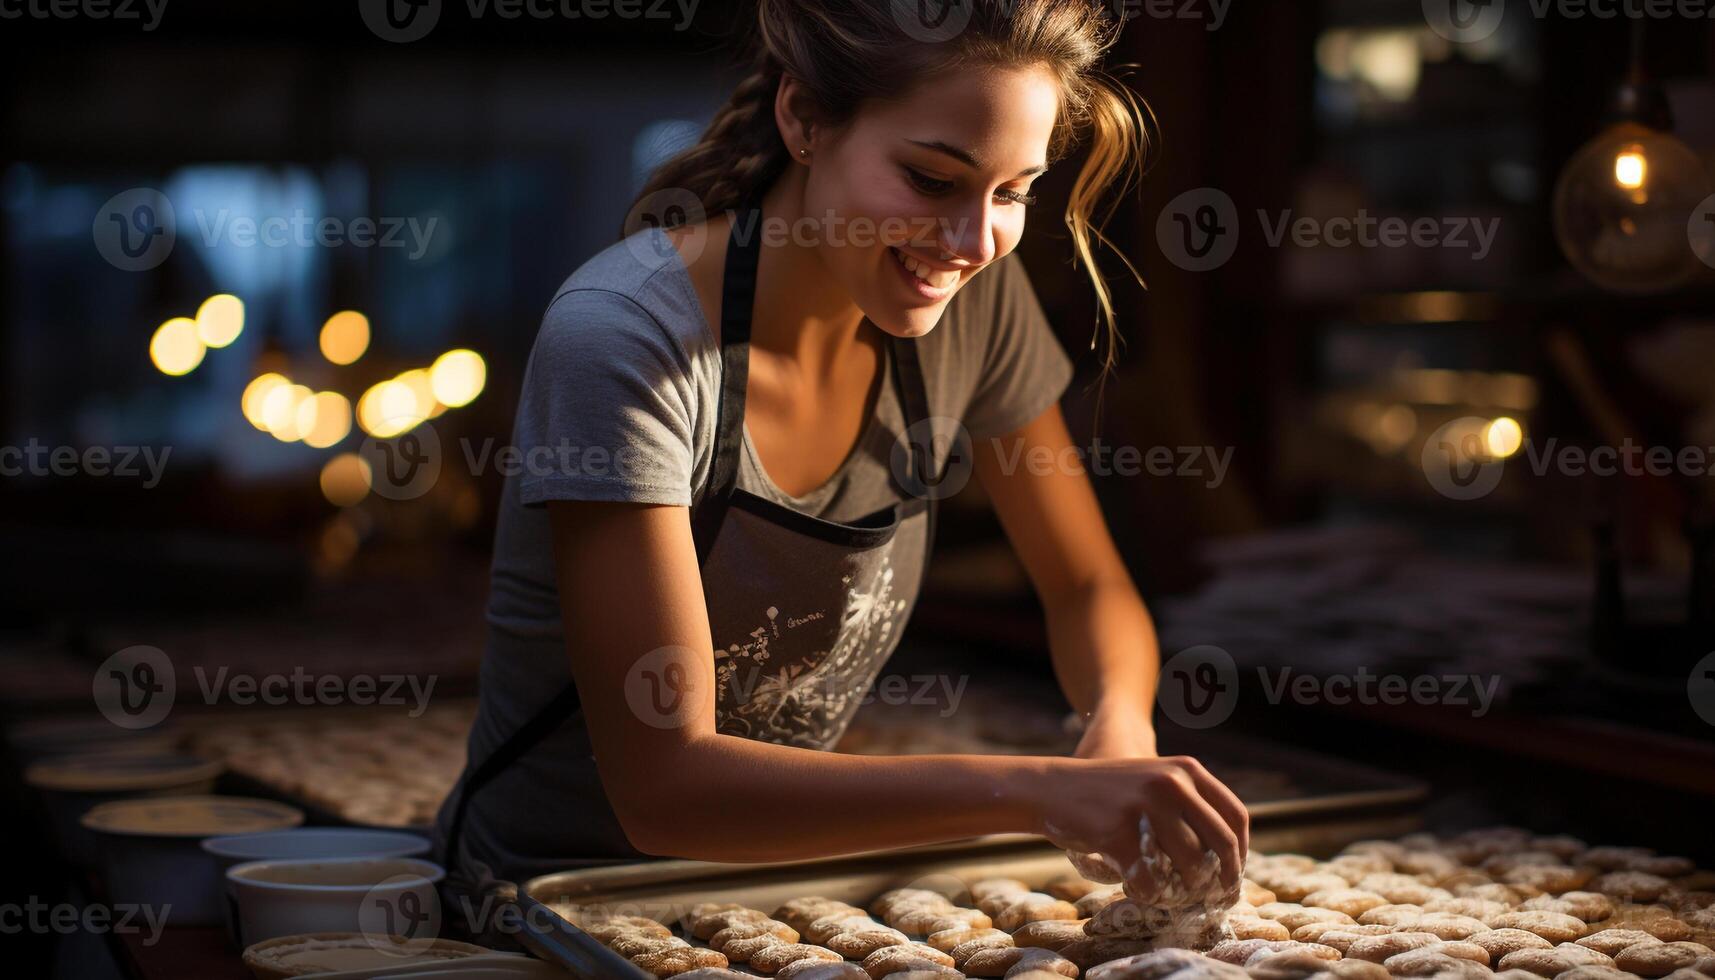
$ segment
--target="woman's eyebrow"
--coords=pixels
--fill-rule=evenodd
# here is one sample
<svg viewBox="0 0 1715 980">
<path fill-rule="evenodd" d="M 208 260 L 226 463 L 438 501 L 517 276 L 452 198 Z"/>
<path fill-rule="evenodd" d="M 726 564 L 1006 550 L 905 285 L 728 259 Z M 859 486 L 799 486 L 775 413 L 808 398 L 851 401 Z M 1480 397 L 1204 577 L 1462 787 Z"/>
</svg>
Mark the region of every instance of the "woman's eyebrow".
<svg viewBox="0 0 1715 980">
<path fill-rule="evenodd" d="M 939 141 L 923 141 L 912 139 L 906 139 L 909 143 L 946 154 L 974 169 L 981 169 L 981 165 L 973 155 L 964 149 Z M 1013 179 L 1018 179 L 1045 172 L 1047 168 L 1043 165 L 1035 165 L 1020 171 Z"/>
</svg>

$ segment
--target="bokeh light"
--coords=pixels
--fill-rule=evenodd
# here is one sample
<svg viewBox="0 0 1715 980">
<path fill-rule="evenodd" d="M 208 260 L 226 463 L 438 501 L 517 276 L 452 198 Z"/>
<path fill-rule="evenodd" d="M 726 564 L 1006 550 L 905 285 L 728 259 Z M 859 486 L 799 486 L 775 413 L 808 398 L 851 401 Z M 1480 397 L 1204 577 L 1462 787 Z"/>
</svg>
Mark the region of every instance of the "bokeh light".
<svg viewBox="0 0 1715 980">
<path fill-rule="evenodd" d="M 436 360 L 429 371 L 433 396 L 439 402 L 449 407 L 461 407 L 473 401 L 482 391 L 486 381 L 486 364 L 480 355 L 468 349 L 455 349 L 444 354 Z"/>
<path fill-rule="evenodd" d="M 290 384 L 289 380 L 278 373 L 269 372 L 258 376 L 246 387 L 241 400 L 242 411 L 246 419 L 259 430 L 268 431 L 263 408 L 265 398 L 276 388 Z"/>
<path fill-rule="evenodd" d="M 363 313 L 345 309 L 330 316 L 321 329 L 319 340 L 321 352 L 328 361 L 337 365 L 348 365 L 360 359 L 369 346 L 371 334 L 369 321 Z"/>
<path fill-rule="evenodd" d="M 321 469 L 319 480 L 323 495 L 333 505 L 343 507 L 352 506 L 362 501 L 369 493 L 371 472 L 369 462 L 356 453 L 347 452 L 336 455 L 328 460 Z"/>
<path fill-rule="evenodd" d="M 209 348 L 224 348 L 237 339 L 243 330 L 245 313 L 244 303 L 237 297 L 230 294 L 217 294 L 208 298 L 198 309 L 195 320 L 198 338 Z"/>
<path fill-rule="evenodd" d="M 349 401 L 344 395 L 330 391 L 323 391 L 306 400 L 306 404 L 313 405 L 313 418 L 307 427 L 303 426 L 303 406 L 299 410 L 299 421 L 304 443 L 313 448 L 321 449 L 331 447 L 346 438 L 351 428 L 351 409 Z"/>
<path fill-rule="evenodd" d="M 199 336 L 196 322 L 187 317 L 175 317 L 164 322 L 155 332 L 150 343 L 150 357 L 157 369 L 170 376 L 182 376 L 194 370 L 202 361 L 206 352 L 206 346 Z"/>
</svg>

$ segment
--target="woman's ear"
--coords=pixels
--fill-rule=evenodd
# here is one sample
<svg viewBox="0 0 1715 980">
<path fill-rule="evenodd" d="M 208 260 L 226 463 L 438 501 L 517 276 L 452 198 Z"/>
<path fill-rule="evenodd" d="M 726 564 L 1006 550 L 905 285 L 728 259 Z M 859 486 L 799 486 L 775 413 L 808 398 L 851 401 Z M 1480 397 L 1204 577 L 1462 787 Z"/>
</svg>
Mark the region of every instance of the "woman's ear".
<svg viewBox="0 0 1715 980">
<path fill-rule="evenodd" d="M 775 115 L 778 128 L 789 158 L 805 164 L 814 153 L 812 139 L 816 132 L 814 100 L 807 88 L 800 80 L 789 74 L 783 74 L 775 99 Z"/>
</svg>

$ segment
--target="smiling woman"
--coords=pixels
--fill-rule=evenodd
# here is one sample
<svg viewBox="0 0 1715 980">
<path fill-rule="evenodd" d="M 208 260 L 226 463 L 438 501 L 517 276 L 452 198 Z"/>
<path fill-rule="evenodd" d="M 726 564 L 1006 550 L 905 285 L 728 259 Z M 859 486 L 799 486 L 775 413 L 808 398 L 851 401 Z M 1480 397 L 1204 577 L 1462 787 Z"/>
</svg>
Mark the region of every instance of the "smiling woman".
<svg viewBox="0 0 1715 980">
<path fill-rule="evenodd" d="M 723 861 L 786 860 L 1021 830 L 1139 867 L 1139 820 L 1147 817 L 1164 852 L 1187 867 L 1213 850 L 1233 884 L 1249 839 L 1243 804 L 1191 758 L 1157 759 L 1150 719 L 1158 660 L 1152 622 L 1118 556 L 1083 469 L 1018 467 L 1007 460 L 1075 457 L 1057 402 L 1073 374 L 1016 256 L 1035 180 L 1086 135 L 1092 140 L 1065 218 L 1086 264 L 1098 233 L 1093 202 L 1134 175 L 1145 130 L 1134 98 L 1095 73 L 1118 25 L 1095 0 L 1003 0 L 965 5 L 961 30 L 932 37 L 896 3 L 761 0 L 751 71 L 696 145 L 661 167 L 634 209 L 671 214 L 594 257 L 569 278 L 550 304 L 528 366 L 513 440 L 519 447 L 598 446 L 627 466 L 508 474 L 497 535 L 480 713 L 470 738 L 470 766 L 439 818 L 440 845 L 456 887 L 653 854 Z M 882 672 L 910 617 L 930 554 L 938 501 L 975 470 L 1047 609 L 1051 649 L 1065 696 L 1088 720 L 1077 758 L 829 754 L 871 688 L 890 689 Z"/>
</svg>

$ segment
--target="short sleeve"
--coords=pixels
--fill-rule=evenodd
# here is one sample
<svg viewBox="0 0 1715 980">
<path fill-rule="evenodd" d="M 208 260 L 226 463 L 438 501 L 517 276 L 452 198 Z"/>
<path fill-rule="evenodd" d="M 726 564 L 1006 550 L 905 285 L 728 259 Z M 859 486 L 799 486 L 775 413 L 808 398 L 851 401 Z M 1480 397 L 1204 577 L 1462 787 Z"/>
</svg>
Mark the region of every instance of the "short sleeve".
<svg viewBox="0 0 1715 980">
<path fill-rule="evenodd" d="M 1010 254 L 982 274 L 994 276 L 988 308 L 975 311 L 989 322 L 989 334 L 982 360 L 982 369 L 962 421 L 973 438 L 989 438 L 1009 433 L 1030 422 L 1059 401 L 1074 375 L 1073 364 L 1057 339 L 1018 257 Z"/>
<path fill-rule="evenodd" d="M 546 313 L 527 367 L 515 428 L 522 504 L 540 505 L 553 500 L 621 501 L 689 505 L 692 501 L 694 392 L 688 354 L 646 310 L 619 292 L 583 288 L 558 295 Z"/>
</svg>

